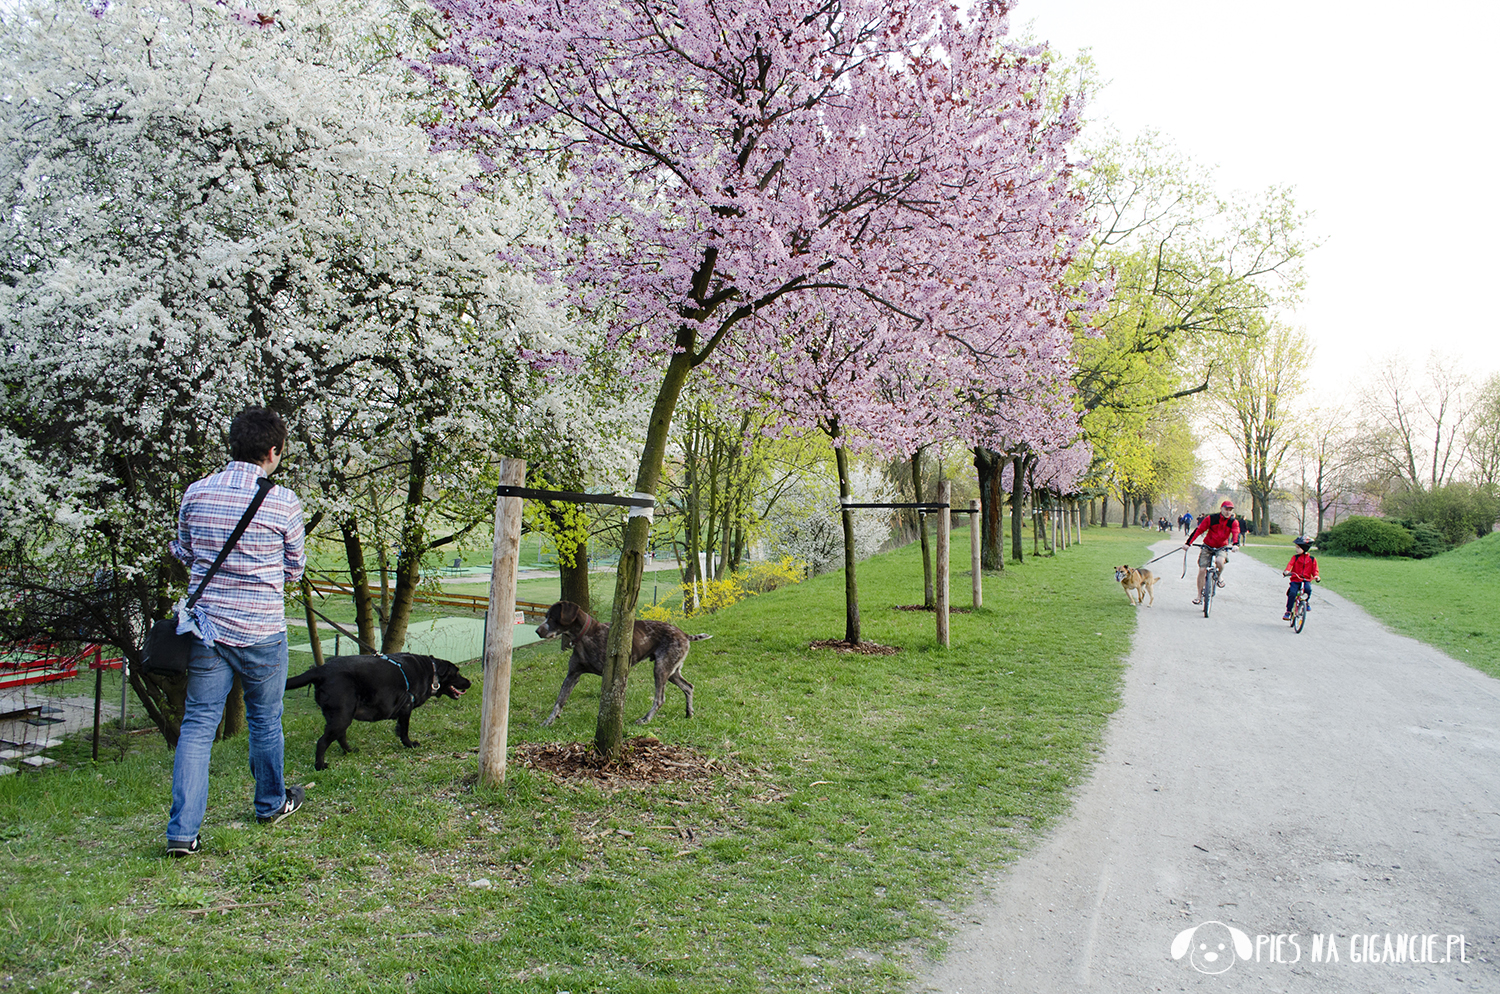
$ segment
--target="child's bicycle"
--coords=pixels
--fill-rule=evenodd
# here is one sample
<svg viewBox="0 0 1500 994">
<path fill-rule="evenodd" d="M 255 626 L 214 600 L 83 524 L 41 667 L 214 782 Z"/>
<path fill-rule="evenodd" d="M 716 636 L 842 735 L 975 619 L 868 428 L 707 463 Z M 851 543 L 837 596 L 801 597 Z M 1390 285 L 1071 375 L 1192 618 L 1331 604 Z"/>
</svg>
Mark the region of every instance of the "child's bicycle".
<svg viewBox="0 0 1500 994">
<path fill-rule="evenodd" d="M 1289 625 L 1296 633 L 1300 633 L 1304 626 L 1307 614 L 1310 610 L 1310 589 L 1305 588 L 1300 590 L 1293 604 Z M 1315 577 L 1313 582 L 1320 582 Z"/>
<path fill-rule="evenodd" d="M 1290 626 L 1295 633 L 1300 633 L 1304 626 L 1307 613 L 1310 607 L 1310 591 L 1303 589 L 1298 594 L 1293 606 Z"/>
</svg>

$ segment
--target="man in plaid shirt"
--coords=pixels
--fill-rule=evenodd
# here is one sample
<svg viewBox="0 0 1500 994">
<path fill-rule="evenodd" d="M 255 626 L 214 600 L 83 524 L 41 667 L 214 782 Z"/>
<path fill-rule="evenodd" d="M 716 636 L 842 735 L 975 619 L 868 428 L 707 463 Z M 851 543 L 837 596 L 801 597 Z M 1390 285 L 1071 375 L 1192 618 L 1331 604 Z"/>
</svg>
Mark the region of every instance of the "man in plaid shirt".
<svg viewBox="0 0 1500 994">
<path fill-rule="evenodd" d="M 243 534 L 190 612 L 179 608 L 179 630 L 195 633 L 189 664 L 184 716 L 174 762 L 172 804 L 167 834 L 169 855 L 180 857 L 199 851 L 199 830 L 206 811 L 211 748 L 235 674 L 241 676 L 249 734 L 249 760 L 256 784 L 255 807 L 258 822 L 274 824 L 300 808 L 304 789 L 285 784 L 283 776 L 284 737 L 281 723 L 288 659 L 284 601 L 285 584 L 300 581 L 305 565 L 303 512 L 297 496 L 287 488 L 274 485 Z M 259 478 L 276 472 L 289 434 L 280 416 L 262 407 L 249 407 L 234 418 L 229 431 L 231 461 L 224 471 L 190 484 L 180 508 L 177 538 L 170 551 L 190 568 L 189 590 L 196 589 L 252 500 Z"/>
</svg>

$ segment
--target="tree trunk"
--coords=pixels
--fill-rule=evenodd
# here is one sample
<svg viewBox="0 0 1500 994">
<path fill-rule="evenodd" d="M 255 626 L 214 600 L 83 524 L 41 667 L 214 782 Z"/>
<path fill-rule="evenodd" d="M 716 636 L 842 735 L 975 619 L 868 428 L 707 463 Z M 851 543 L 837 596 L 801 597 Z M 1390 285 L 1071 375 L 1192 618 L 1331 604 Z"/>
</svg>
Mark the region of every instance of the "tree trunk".
<svg viewBox="0 0 1500 994">
<path fill-rule="evenodd" d="M 357 521 L 351 517 L 341 522 L 340 527 L 348 563 L 356 617 L 356 630 L 361 640 L 368 646 L 375 646 L 377 641 L 377 621 L 369 586 L 369 581 L 362 542 L 359 534 Z"/>
<path fill-rule="evenodd" d="M 570 601 L 578 605 L 587 613 L 592 613 L 591 596 L 589 581 L 589 554 L 586 542 L 581 542 L 573 549 L 571 565 L 560 553 L 559 558 L 560 588 L 560 599 Z"/>
<path fill-rule="evenodd" d="M 1041 519 L 1041 508 L 1038 499 L 1039 495 L 1035 485 L 1032 470 L 1034 466 L 1034 460 L 1028 458 L 1025 467 L 1027 472 L 1033 528 L 1033 557 L 1040 555 L 1038 542 L 1043 538 L 1044 530 Z"/>
<path fill-rule="evenodd" d="M 719 530 L 719 542 L 720 556 L 716 574 L 716 578 L 722 579 L 732 572 L 732 554 L 731 549 L 733 525 L 733 515 L 732 502 L 727 488 L 723 500 L 723 507 L 721 523 Z"/>
<path fill-rule="evenodd" d="M 369 489 L 372 512 L 373 535 L 380 581 L 380 599 L 375 609 L 382 631 L 390 617 L 391 599 L 389 549 L 384 537 L 386 533 L 382 512 L 373 482 Z"/>
<path fill-rule="evenodd" d="M 715 567 L 719 541 L 717 533 L 720 477 L 716 458 L 712 458 L 712 447 L 710 447 L 710 458 L 705 461 L 709 472 L 708 479 L 708 502 L 699 508 L 700 520 L 702 524 L 702 555 L 704 580 L 716 578 Z"/>
<path fill-rule="evenodd" d="M 856 551 L 853 523 L 853 511 L 844 506 L 841 511 L 845 550 L 846 625 L 845 641 L 852 647 L 861 643 L 861 622 L 857 594 Z M 835 453 L 839 482 L 841 505 L 851 497 L 848 468 L 847 447 L 835 444 Z M 839 437 L 836 425 L 830 434 L 836 444 Z"/>
<path fill-rule="evenodd" d="M 1005 498 L 1002 475 L 1005 457 L 991 449 L 976 445 L 974 449 L 974 463 L 978 478 L 981 507 L 978 521 L 972 523 L 980 529 L 982 568 L 986 570 L 1002 570 L 1004 563 L 1003 509 Z"/>
<path fill-rule="evenodd" d="M 402 532 L 402 546 L 398 552 L 395 589 L 381 647 L 383 653 L 399 652 L 404 645 L 415 595 L 419 587 L 421 565 L 426 548 L 424 523 L 421 511 L 428 468 L 426 449 L 413 446 Z"/>
<path fill-rule="evenodd" d="M 382 630 L 390 618 L 391 600 L 389 549 L 384 541 L 377 539 L 377 557 L 380 580 L 381 595 L 376 610 Z"/>
<path fill-rule="evenodd" d="M 138 655 L 130 660 L 129 681 L 148 716 L 157 727 L 170 747 L 175 748 L 180 734 L 180 727 L 185 708 L 186 678 L 168 680 L 143 674 Z"/>
<path fill-rule="evenodd" d="M 687 564 L 682 574 L 682 581 L 684 588 L 684 611 L 690 614 L 698 610 L 697 596 L 698 584 L 702 577 L 700 554 L 702 550 L 700 456 L 697 431 L 690 431 L 685 441 L 684 462 L 687 483 L 684 512 L 684 554 Z"/>
<path fill-rule="evenodd" d="M 740 568 L 744 562 L 746 551 L 746 538 L 744 526 L 740 523 L 736 523 L 734 527 L 734 534 L 733 555 L 730 566 L 731 573 Z"/>
<path fill-rule="evenodd" d="M 1023 509 L 1025 456 L 1020 453 L 1012 457 L 1012 468 L 1013 478 L 1011 496 L 1011 529 L 1012 561 L 1018 563 L 1024 562 L 1023 537 Z"/>
<path fill-rule="evenodd" d="M 922 554 L 924 577 L 924 607 L 930 610 L 935 607 L 935 596 L 933 580 L 933 568 L 928 531 L 926 527 L 926 517 L 919 508 L 916 513 Z M 919 504 L 924 502 L 921 469 L 921 453 L 923 447 L 918 446 L 911 459 L 911 467 L 915 500 Z"/>
<path fill-rule="evenodd" d="M 316 616 L 313 612 L 313 593 L 310 581 L 305 573 L 300 581 L 300 586 L 309 636 L 310 649 L 314 658 L 314 665 L 318 667 L 323 666 L 325 661 Z"/>
<path fill-rule="evenodd" d="M 601 700 L 595 735 L 595 750 L 607 761 L 617 761 L 621 753 L 624 735 L 624 706 L 634 638 L 634 622 L 645 556 L 649 545 L 652 519 L 644 514 L 628 516 L 623 539 L 602 678 Z M 693 360 L 690 348 L 684 347 L 672 355 L 654 405 L 636 477 L 636 493 L 655 494 L 658 488 L 675 405 L 691 370 Z M 683 344 L 691 346 L 690 338 Z"/>
</svg>

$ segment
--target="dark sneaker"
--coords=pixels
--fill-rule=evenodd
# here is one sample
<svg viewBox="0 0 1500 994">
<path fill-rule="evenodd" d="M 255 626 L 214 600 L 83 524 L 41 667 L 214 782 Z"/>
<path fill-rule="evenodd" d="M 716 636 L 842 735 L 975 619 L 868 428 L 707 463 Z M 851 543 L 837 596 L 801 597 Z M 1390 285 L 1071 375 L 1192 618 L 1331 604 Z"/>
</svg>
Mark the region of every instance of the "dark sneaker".
<svg viewBox="0 0 1500 994">
<path fill-rule="evenodd" d="M 190 841 L 169 840 L 167 846 L 167 853 L 170 858 L 181 858 L 200 852 L 200 840 L 196 837 Z"/>
<path fill-rule="evenodd" d="M 1195 597 L 1192 602 L 1192 604 L 1197 605 L 1201 604 L 1201 597 Z"/>
<path fill-rule="evenodd" d="M 1292 614 L 1289 612 L 1285 612 L 1282 620 L 1286 621 L 1290 621 L 1292 618 Z"/>
<path fill-rule="evenodd" d="M 271 815 L 267 816 L 257 816 L 257 821 L 262 824 L 272 825 L 277 824 L 296 811 L 304 804 L 304 787 L 289 784 L 286 788 L 286 800 L 280 809 Z"/>
</svg>

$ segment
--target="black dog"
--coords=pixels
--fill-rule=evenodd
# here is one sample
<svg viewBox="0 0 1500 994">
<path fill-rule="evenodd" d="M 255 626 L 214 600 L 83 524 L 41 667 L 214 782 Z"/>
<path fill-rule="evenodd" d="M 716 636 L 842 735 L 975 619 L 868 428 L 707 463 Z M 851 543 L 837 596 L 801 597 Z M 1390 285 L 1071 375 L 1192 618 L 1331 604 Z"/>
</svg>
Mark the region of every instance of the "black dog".
<svg viewBox="0 0 1500 994">
<path fill-rule="evenodd" d="M 345 735 L 353 720 L 370 722 L 395 719 L 398 737 L 407 749 L 420 745 L 408 737 L 410 712 L 430 698 L 442 694 L 456 700 L 472 685 L 452 662 L 434 657 L 407 653 L 394 653 L 387 656 L 363 655 L 330 657 L 322 667 L 315 667 L 286 681 L 287 691 L 311 684 L 315 686 L 314 696 L 325 717 L 325 732 L 317 741 L 315 769 L 326 769 L 325 753 L 329 745 L 336 740 L 346 753 L 352 752 Z"/>
<path fill-rule="evenodd" d="M 552 712 L 541 724 L 550 725 L 558 715 L 577 682 L 586 673 L 602 676 L 610 625 L 599 622 L 571 601 L 559 601 L 551 606 L 536 633 L 543 639 L 563 635 L 563 646 L 572 650 L 567 673 Z M 661 621 L 637 620 L 634 624 L 631 665 L 647 657 L 653 658 L 655 686 L 653 705 L 639 723 L 647 723 L 663 704 L 666 684 L 670 682 L 682 689 L 686 697 L 686 717 L 693 716 L 693 685 L 680 675 L 691 642 L 711 638 L 708 634 L 688 635 L 674 625 Z"/>
</svg>

